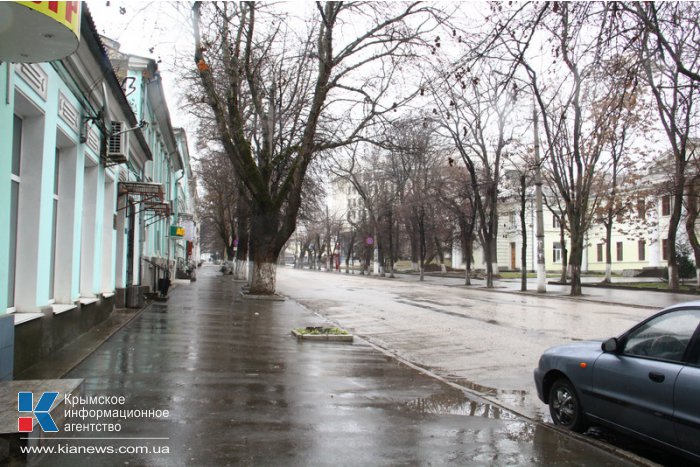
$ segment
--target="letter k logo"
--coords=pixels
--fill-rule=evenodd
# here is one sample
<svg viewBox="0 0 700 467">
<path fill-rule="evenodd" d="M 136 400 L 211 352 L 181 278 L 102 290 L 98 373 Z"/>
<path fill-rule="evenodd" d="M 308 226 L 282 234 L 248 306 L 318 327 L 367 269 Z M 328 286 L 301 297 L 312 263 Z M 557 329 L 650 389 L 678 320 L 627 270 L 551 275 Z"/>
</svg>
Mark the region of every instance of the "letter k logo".
<svg viewBox="0 0 700 467">
<path fill-rule="evenodd" d="M 44 392 L 35 407 L 33 403 L 33 392 L 18 392 L 18 412 L 29 412 L 34 414 L 43 432 L 55 432 L 59 431 L 49 412 L 58 395 L 58 392 Z M 32 417 L 18 417 L 18 432 L 32 432 Z"/>
</svg>

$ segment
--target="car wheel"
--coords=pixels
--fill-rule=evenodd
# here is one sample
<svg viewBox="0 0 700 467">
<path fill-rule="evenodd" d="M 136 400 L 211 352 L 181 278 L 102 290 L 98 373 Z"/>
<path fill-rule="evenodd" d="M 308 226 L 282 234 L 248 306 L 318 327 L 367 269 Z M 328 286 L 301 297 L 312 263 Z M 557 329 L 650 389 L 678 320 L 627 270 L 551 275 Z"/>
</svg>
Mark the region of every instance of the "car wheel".
<svg viewBox="0 0 700 467">
<path fill-rule="evenodd" d="M 580 401 L 573 386 L 569 380 L 565 378 L 560 378 L 553 383 L 550 389 L 549 396 L 549 406 L 551 416 L 555 424 L 576 432 L 583 432 L 587 427 Z"/>
</svg>

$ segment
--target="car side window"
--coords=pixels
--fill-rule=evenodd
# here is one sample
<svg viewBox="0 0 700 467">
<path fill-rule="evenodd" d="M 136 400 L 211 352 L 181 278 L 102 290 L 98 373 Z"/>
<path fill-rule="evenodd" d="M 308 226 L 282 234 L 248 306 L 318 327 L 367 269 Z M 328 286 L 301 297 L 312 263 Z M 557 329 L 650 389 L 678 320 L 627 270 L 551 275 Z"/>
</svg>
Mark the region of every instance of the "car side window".
<svg viewBox="0 0 700 467">
<path fill-rule="evenodd" d="M 683 309 L 666 313 L 649 321 L 629 334 L 624 345 L 623 353 L 627 355 L 641 356 L 676 362 L 681 362 L 691 338 L 700 323 L 700 309 Z"/>
</svg>

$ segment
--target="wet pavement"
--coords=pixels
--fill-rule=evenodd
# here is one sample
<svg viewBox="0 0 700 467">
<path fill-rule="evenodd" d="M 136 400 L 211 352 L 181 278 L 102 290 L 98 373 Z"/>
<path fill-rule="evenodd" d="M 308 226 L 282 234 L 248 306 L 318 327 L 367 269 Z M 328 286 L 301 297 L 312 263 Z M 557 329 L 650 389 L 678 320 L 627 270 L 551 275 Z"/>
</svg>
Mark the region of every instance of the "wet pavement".
<svg viewBox="0 0 700 467">
<path fill-rule="evenodd" d="M 352 343 L 298 341 L 289 334 L 294 327 L 325 324 L 323 319 L 292 301 L 279 302 L 242 299 L 231 276 L 220 276 L 214 267 L 205 267 L 199 273 L 197 282 L 174 289 L 167 304 L 152 304 L 66 376 L 84 379 L 83 397 L 111 396 L 124 398 L 124 404 L 85 406 L 89 410 L 124 410 L 132 412 L 94 420 L 73 418 L 66 423 L 120 424 L 120 432 L 80 432 L 63 430 L 52 439 L 48 434 L 44 446 L 63 446 L 64 451 L 83 449 L 81 454 L 48 454 L 30 459 L 32 465 L 51 466 L 296 465 L 628 465 L 629 460 L 541 424 L 529 422 L 492 403 L 459 390 L 395 360 L 358 338 Z M 113 448 L 113 454 L 96 454 L 95 449 Z"/>
<path fill-rule="evenodd" d="M 398 358 L 427 369 L 434 375 L 529 418 L 551 423 L 548 407 L 537 398 L 532 372 L 545 348 L 564 343 L 592 339 L 604 339 L 621 333 L 663 307 L 679 301 L 693 300 L 694 296 L 643 291 L 620 291 L 585 288 L 583 298 L 569 298 L 563 286 L 548 286 L 548 294 L 520 293 L 518 285 L 500 280 L 496 291 L 479 285 L 465 287 L 461 278 L 428 276 L 424 282 L 419 282 L 416 276 L 402 275 L 395 279 L 282 268 L 278 272 L 277 290 L 312 310 L 359 335 Z M 600 440 L 664 465 L 674 465 L 683 460 L 639 442 L 596 427 L 587 433 L 588 439 Z"/>
<path fill-rule="evenodd" d="M 426 368 L 518 413 L 537 420 L 550 421 L 548 409 L 537 397 L 532 374 L 543 351 L 554 345 L 590 339 L 603 339 L 618 335 L 655 311 L 649 308 L 596 301 L 573 300 L 565 296 L 512 293 L 499 293 L 479 287 L 454 286 L 450 279 L 431 277 L 429 281 L 421 283 L 409 278 L 392 279 L 283 268 L 278 270 L 277 287 L 278 291 L 401 358 Z"/>
</svg>

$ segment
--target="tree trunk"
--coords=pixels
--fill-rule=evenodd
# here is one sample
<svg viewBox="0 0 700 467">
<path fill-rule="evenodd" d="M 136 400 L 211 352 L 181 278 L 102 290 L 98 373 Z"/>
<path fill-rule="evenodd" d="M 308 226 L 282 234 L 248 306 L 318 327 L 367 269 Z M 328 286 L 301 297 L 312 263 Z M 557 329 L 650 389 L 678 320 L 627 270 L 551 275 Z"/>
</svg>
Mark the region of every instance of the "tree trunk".
<svg viewBox="0 0 700 467">
<path fill-rule="evenodd" d="M 494 277 L 492 257 L 493 251 L 493 245 L 492 247 L 493 240 L 489 237 L 484 239 L 483 244 L 484 244 L 483 248 L 484 256 L 486 271 L 486 288 L 493 288 L 494 284 L 493 281 Z"/>
<path fill-rule="evenodd" d="M 583 254 L 583 238 L 584 240 L 583 232 L 579 232 L 575 227 L 571 232 L 571 251 L 570 256 L 571 278 L 571 287 L 570 296 L 582 296 L 581 279 L 581 269 Z"/>
<path fill-rule="evenodd" d="M 388 263 L 389 277 L 394 279 L 394 272 L 393 268 L 394 258 L 394 251 L 393 228 L 393 218 L 391 210 L 389 210 L 388 217 L 389 226 L 388 233 L 389 252 L 388 257 Z"/>
<path fill-rule="evenodd" d="M 568 263 L 568 258 L 566 246 L 566 241 L 564 225 L 564 219 L 562 215 L 560 226 L 560 236 L 561 256 L 562 266 L 561 271 L 560 282 L 565 285 L 568 281 L 567 275 Z"/>
<path fill-rule="evenodd" d="M 471 285 L 471 277 L 472 265 L 473 251 L 472 242 L 471 238 L 466 241 L 467 246 L 465 249 L 466 253 L 465 262 L 465 285 Z"/>
<path fill-rule="evenodd" d="M 273 295 L 275 291 L 276 281 L 276 263 L 275 258 L 268 262 L 261 259 L 254 262 L 253 267 L 250 290 L 249 293 L 252 295 Z"/>
<path fill-rule="evenodd" d="M 407 232 L 409 237 L 411 253 L 411 259 L 412 267 L 411 265 L 413 271 L 419 271 L 419 242 L 417 233 L 418 229 L 414 220 L 412 218 L 411 222 L 406 223 Z"/>
<path fill-rule="evenodd" d="M 237 226 L 237 242 L 236 261 L 234 267 L 234 279 L 239 280 L 244 280 L 248 279 L 247 274 L 247 263 L 249 259 L 249 249 L 250 239 L 249 230 L 248 211 L 244 208 L 239 208 L 239 216 Z"/>
<path fill-rule="evenodd" d="M 444 264 L 444 252 L 442 248 L 439 240 L 437 236 L 434 236 L 434 241 L 436 249 L 436 253 L 440 263 L 441 268 L 441 272 L 442 274 L 446 274 L 446 268 Z"/>
<path fill-rule="evenodd" d="M 679 291 L 679 275 L 676 254 L 676 246 L 677 232 L 680 222 L 681 212 L 680 199 L 679 201 L 675 195 L 673 198 L 674 204 L 669 222 L 668 237 L 667 245 L 668 245 L 667 259 L 669 282 L 668 281 L 669 290 L 674 291 Z"/>
<path fill-rule="evenodd" d="M 348 246 L 348 250 L 347 255 L 345 260 L 346 272 L 347 275 L 349 272 L 349 266 L 352 256 L 353 256 L 354 248 L 355 237 L 356 235 L 354 231 L 351 232 L 350 241 Z"/>
<path fill-rule="evenodd" d="M 465 285 L 471 285 L 471 271 L 473 252 L 473 218 L 468 222 L 466 215 L 460 214 L 458 218 L 461 236 L 461 244 L 465 261 Z"/>
<path fill-rule="evenodd" d="M 380 277 L 385 277 L 385 270 L 384 263 L 385 257 L 383 245 L 383 241 L 380 240 L 380 236 L 378 231 L 376 231 L 375 238 L 377 249 L 378 272 Z"/>
<path fill-rule="evenodd" d="M 426 247 L 425 228 L 424 217 L 424 213 L 422 207 L 421 208 L 418 224 L 419 230 L 419 245 L 420 251 L 419 255 L 420 277 L 420 281 L 424 281 L 424 272 L 426 252 L 427 248 Z"/>
<path fill-rule="evenodd" d="M 271 295 L 275 294 L 276 276 L 276 265 L 281 249 L 286 242 L 277 243 L 278 238 L 277 233 L 279 229 L 279 213 L 253 213 L 251 221 L 250 257 L 253 263 L 250 280 L 250 294 L 257 295 Z"/>
</svg>

